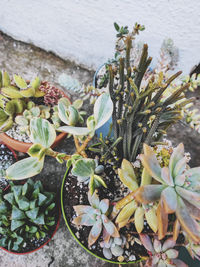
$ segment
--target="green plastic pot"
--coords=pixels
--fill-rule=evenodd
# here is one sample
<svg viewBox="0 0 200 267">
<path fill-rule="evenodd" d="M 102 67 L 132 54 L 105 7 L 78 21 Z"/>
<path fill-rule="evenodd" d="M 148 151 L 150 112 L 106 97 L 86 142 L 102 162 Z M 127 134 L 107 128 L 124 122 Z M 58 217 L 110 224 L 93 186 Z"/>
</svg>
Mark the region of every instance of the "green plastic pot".
<svg viewBox="0 0 200 267">
<path fill-rule="evenodd" d="M 61 189 L 61 208 L 62 212 L 65 222 L 66 225 L 69 231 L 78 244 L 86 251 L 90 254 L 96 257 L 97 258 L 101 259 L 103 261 L 109 262 L 109 263 L 125 265 L 137 263 L 142 261 L 142 259 L 136 261 L 128 262 L 118 262 L 109 260 L 105 258 L 103 258 L 97 255 L 92 252 L 81 243 L 75 235 L 70 227 L 70 226 L 67 220 L 65 213 L 63 201 L 63 192 L 66 179 L 70 168 L 68 168 L 63 178 Z"/>
</svg>

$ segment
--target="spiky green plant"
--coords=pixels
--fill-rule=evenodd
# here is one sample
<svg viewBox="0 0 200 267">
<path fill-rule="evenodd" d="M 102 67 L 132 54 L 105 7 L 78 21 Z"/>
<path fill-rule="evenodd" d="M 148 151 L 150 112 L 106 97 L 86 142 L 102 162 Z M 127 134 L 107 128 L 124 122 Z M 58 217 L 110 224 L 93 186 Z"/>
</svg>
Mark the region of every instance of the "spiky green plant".
<svg viewBox="0 0 200 267">
<path fill-rule="evenodd" d="M 12 183 L 10 183 L 10 189 L 5 191 L 0 190 L 0 235 L 1 233 L 0 242 L 0 246 L 15 251 L 20 251 L 25 243 L 30 242 L 30 239 L 35 239 L 44 238 L 51 228 L 56 223 L 55 218 L 55 194 L 45 191 L 40 181 L 34 182 L 30 179 L 23 185 L 15 185 Z"/>
<path fill-rule="evenodd" d="M 163 100 L 162 99 L 162 95 L 167 89 L 171 82 L 182 73 L 178 72 L 170 77 L 168 80 L 164 80 L 162 71 L 159 73 L 158 77 L 151 76 L 149 80 L 145 80 L 145 74 L 151 62 L 152 58 L 148 56 L 148 45 L 144 45 L 141 57 L 138 66 L 135 66 L 131 61 L 131 50 L 133 41 L 141 28 L 137 24 L 132 33 L 127 32 L 119 36 L 123 43 L 122 49 L 126 54 L 121 53 L 117 64 L 109 64 L 109 91 L 114 107 L 112 118 L 114 135 L 115 141 L 119 137 L 123 137 L 123 141 L 118 146 L 118 156 L 121 158 L 125 158 L 130 161 L 134 161 L 136 157 L 142 150 L 142 143 L 151 144 L 159 139 L 163 133 L 165 133 L 168 128 L 182 118 L 181 113 L 182 108 L 186 103 L 184 102 L 178 105 L 174 105 L 179 100 L 183 98 L 183 92 L 188 88 L 189 84 L 186 84 L 173 92 L 170 96 Z"/>
<path fill-rule="evenodd" d="M 153 243 L 150 238 L 147 234 L 140 234 L 140 239 L 142 243 L 147 250 L 149 255 L 149 259 L 145 263 L 144 267 L 174 267 L 172 266 L 180 267 L 187 267 L 189 266 L 179 259 L 177 259 L 179 254 L 177 250 L 173 248 L 176 244 L 177 243 L 171 238 L 166 239 L 163 244 L 155 237 L 153 241 Z"/>
<path fill-rule="evenodd" d="M 110 236 L 107 238 L 114 237 L 120 237 L 119 233 L 116 227 L 112 221 L 108 218 L 109 208 L 109 201 L 108 199 L 104 199 L 100 201 L 98 196 L 96 192 L 95 192 L 91 196 L 89 192 L 88 194 L 88 198 L 90 205 L 80 205 L 74 206 L 74 209 L 76 213 L 77 217 L 72 220 L 75 225 L 79 225 L 92 226 L 88 239 L 88 243 L 89 247 L 93 245 L 99 237 L 103 229 L 105 235 Z"/>
<path fill-rule="evenodd" d="M 174 149 L 169 162 L 169 166 L 161 168 L 161 167 L 152 148 L 145 144 L 144 145 L 144 154 L 140 155 L 140 158 L 145 169 L 157 182 L 157 184 L 144 185 L 137 189 L 137 190 L 134 194 L 136 201 L 145 204 L 151 203 L 159 200 L 159 204 L 157 209 L 158 225 L 158 236 L 160 240 L 165 237 L 168 227 L 168 214 L 175 213 L 177 219 L 174 225 L 174 235 L 177 236 L 178 224 L 180 224 L 183 229 L 194 242 L 200 242 L 200 227 L 196 219 L 200 220 L 200 195 L 199 190 L 200 168 L 191 168 L 187 167 L 187 160 L 184 154 L 184 148 L 183 144 L 180 144 Z"/>
</svg>

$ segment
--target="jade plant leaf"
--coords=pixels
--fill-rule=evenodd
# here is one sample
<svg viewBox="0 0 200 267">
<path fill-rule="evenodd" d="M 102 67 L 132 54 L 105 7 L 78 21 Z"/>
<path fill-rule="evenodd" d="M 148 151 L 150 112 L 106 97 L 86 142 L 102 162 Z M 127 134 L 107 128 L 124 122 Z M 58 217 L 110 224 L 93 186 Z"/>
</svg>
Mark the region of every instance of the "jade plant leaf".
<svg viewBox="0 0 200 267">
<path fill-rule="evenodd" d="M 45 148 L 50 148 L 51 146 L 54 142 L 56 138 L 56 133 L 54 128 L 47 120 L 40 118 L 33 118 L 32 120 L 31 118 L 30 127 L 31 135 L 30 137 L 32 142 L 36 144 L 40 144 Z"/>
<path fill-rule="evenodd" d="M 35 176 L 36 175 L 40 173 L 43 167 L 44 163 L 44 159 L 43 157 L 40 161 L 38 158 L 28 157 L 30 158 L 27 158 L 17 162 L 9 167 L 6 171 L 6 178 L 8 179 L 19 180 L 24 179 Z"/>
</svg>

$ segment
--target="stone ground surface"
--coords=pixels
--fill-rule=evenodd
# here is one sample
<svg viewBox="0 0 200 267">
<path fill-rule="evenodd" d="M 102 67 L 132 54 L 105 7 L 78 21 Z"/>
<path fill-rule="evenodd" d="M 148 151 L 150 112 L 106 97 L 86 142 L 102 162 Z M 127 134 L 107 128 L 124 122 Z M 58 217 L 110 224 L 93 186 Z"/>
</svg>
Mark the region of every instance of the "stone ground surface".
<svg viewBox="0 0 200 267">
<path fill-rule="evenodd" d="M 92 79 L 94 73 L 78 66 L 71 62 L 66 62 L 50 53 L 48 53 L 32 46 L 14 40 L 2 34 L 0 37 L 0 69 L 6 69 L 10 74 L 17 73 L 21 75 L 27 79 L 31 79 L 37 75 L 42 79 L 47 80 L 57 85 L 58 77 L 63 72 L 76 78 L 81 82 L 85 84 L 91 83 Z M 51 242 L 46 246 L 40 250 L 32 254 L 20 256 L 12 255 L 0 250 L 0 267 L 10 266 L 15 267 L 78 267 L 76 266 L 85 267 L 103 267 L 116 266 L 116 265 L 105 263 L 98 259 L 90 255 L 79 246 L 71 236 L 65 225 L 63 218 L 61 218 L 60 226 L 58 231 Z M 200 136 L 194 133 L 190 128 L 180 125 L 170 130 L 170 139 L 172 139 L 174 144 L 178 144 L 181 140 L 186 146 L 186 150 L 192 153 L 193 159 L 192 164 L 196 166 L 200 165 L 200 159 L 199 155 L 200 149 Z M 44 169 L 37 179 L 43 180 L 53 190 L 57 189 L 59 194 L 63 175 L 65 171 L 65 166 L 61 165 L 51 158 L 47 158 L 46 160 Z M 65 139 L 62 144 L 60 144 L 57 150 L 72 153 L 73 147 L 73 143 L 71 139 Z"/>
</svg>

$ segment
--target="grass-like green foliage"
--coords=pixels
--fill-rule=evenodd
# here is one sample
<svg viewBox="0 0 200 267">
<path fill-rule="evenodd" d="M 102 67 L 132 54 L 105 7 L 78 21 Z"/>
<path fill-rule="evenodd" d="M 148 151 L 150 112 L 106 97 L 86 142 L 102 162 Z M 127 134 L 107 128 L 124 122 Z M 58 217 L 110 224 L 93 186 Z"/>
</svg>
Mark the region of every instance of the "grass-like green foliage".
<svg viewBox="0 0 200 267">
<path fill-rule="evenodd" d="M 45 191 L 40 181 L 34 182 L 30 179 L 23 185 L 14 185 L 11 181 L 10 188 L 5 191 L 0 190 L 0 246 L 11 250 L 20 252 L 20 251 L 24 244 L 29 242 L 31 238 L 35 239 L 44 238 L 51 228 L 56 223 L 55 212 L 55 194 Z"/>
<path fill-rule="evenodd" d="M 92 226 L 88 239 L 88 243 L 89 247 L 96 242 L 96 241 L 99 237 L 103 229 L 104 233 L 104 237 L 109 240 L 110 236 L 113 237 L 120 237 L 119 233 L 116 227 L 112 221 L 108 218 L 109 210 L 109 201 L 108 199 L 104 199 L 100 201 L 98 196 L 95 191 L 92 196 L 89 192 L 88 194 L 88 198 L 90 205 L 80 205 L 74 206 L 74 210 L 75 210 L 77 216 L 73 221 L 74 224 L 77 225 Z"/>
<path fill-rule="evenodd" d="M 112 118 L 113 123 L 114 139 L 117 140 L 120 136 L 124 139 L 118 146 L 118 155 L 121 159 L 125 158 L 130 161 L 134 161 L 136 157 L 142 150 L 142 144 L 145 143 L 149 145 L 158 140 L 161 136 L 172 125 L 182 118 L 181 113 L 182 107 L 191 100 L 175 105 L 177 101 L 183 98 L 183 92 L 190 86 L 187 83 L 183 86 L 176 90 L 167 98 L 163 99 L 163 94 L 167 89 L 171 82 L 179 76 L 182 72 L 178 72 L 166 80 L 164 80 L 162 71 L 157 77 L 152 76 L 149 80 L 145 80 L 145 75 L 152 60 L 152 58 L 148 56 L 148 47 L 146 43 L 143 47 L 143 49 L 138 66 L 134 65 L 134 62 L 131 61 L 131 51 L 134 39 L 141 29 L 140 25 L 136 24 L 132 32 L 130 33 L 127 28 L 121 32 L 120 28 L 117 26 L 118 36 L 118 43 L 123 44 L 120 51 L 119 58 L 115 64 L 109 64 L 109 90 L 114 108 Z M 145 85 L 141 82 L 145 81 Z"/>
<path fill-rule="evenodd" d="M 159 201 L 159 204 L 157 209 L 158 225 L 158 238 L 161 239 L 165 237 L 168 227 L 168 214 L 175 213 L 177 219 L 174 228 L 174 235 L 177 236 L 177 224 L 180 224 L 182 228 L 193 241 L 194 242 L 200 242 L 200 226 L 197 221 L 200 220 L 200 195 L 199 191 L 200 173 L 200 168 L 188 168 L 186 162 L 187 160 L 184 156 L 184 148 L 183 144 L 179 144 L 174 150 L 170 158 L 169 165 L 170 166 L 161 168 L 161 167 L 152 148 L 145 144 L 144 145 L 144 154 L 140 155 L 140 158 L 145 169 L 157 182 L 157 184 L 144 185 L 137 189 L 134 195 L 135 199 L 140 203 L 147 204 L 152 202 Z"/>
</svg>

